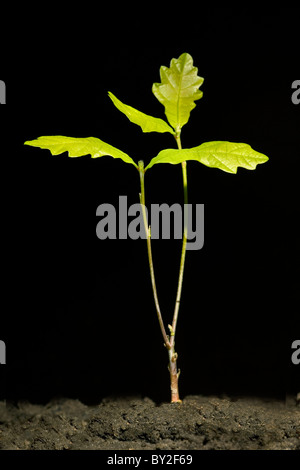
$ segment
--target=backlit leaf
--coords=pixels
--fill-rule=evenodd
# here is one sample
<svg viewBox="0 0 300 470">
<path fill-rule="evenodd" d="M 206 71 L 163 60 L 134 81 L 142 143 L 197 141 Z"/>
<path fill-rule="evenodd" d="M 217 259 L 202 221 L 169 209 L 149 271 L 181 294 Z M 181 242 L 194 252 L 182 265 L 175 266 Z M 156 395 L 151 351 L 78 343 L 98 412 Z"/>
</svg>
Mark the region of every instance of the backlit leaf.
<svg viewBox="0 0 300 470">
<path fill-rule="evenodd" d="M 135 162 L 127 154 L 116 148 L 104 142 L 97 138 L 92 137 L 84 138 L 77 138 L 61 136 L 42 136 L 35 140 L 25 142 L 24 144 L 27 145 L 44 149 L 48 149 L 53 155 L 57 155 L 67 151 L 69 153 L 69 157 L 78 157 L 87 155 L 91 155 L 92 158 L 97 158 L 106 155 L 116 158 L 121 158 L 124 162 L 133 164 L 137 168 L 138 168 Z"/>
<path fill-rule="evenodd" d="M 203 84 L 204 78 L 197 76 L 198 69 L 193 66 L 193 59 L 189 54 L 184 53 L 177 59 L 172 59 L 170 68 L 163 66 L 160 69 L 161 83 L 154 83 L 152 90 L 157 99 L 164 105 L 167 118 L 172 127 L 178 132 L 189 120 L 191 110 L 196 106 L 194 102 L 202 97 L 204 93 L 198 89 Z"/>
<path fill-rule="evenodd" d="M 175 134 L 174 130 L 163 120 L 159 118 L 153 117 L 144 113 L 139 111 L 136 109 L 121 102 L 116 96 L 109 92 L 109 96 L 113 102 L 117 109 L 126 115 L 129 120 L 135 124 L 139 125 L 142 129 L 144 133 L 151 132 L 157 132 L 162 133 L 169 132 Z"/>
<path fill-rule="evenodd" d="M 164 163 L 177 164 L 184 161 L 193 160 L 197 161 L 211 168 L 217 168 L 229 173 L 237 173 L 238 166 L 250 170 L 255 170 L 257 165 L 267 162 L 269 160 L 267 156 L 252 149 L 250 145 L 241 143 L 236 143 L 220 141 L 215 142 L 208 142 L 194 148 L 178 150 L 176 149 L 167 149 L 162 151 L 154 158 L 150 162 L 146 169 L 150 169 L 154 165 L 158 163 Z"/>
</svg>

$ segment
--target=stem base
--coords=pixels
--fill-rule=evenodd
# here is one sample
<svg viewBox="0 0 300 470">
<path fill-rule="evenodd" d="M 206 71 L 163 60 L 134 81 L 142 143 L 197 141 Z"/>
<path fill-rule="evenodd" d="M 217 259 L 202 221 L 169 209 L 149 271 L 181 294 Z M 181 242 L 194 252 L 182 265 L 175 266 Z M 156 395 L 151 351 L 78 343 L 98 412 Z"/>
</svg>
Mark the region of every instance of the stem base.
<svg viewBox="0 0 300 470">
<path fill-rule="evenodd" d="M 173 345 L 169 351 L 168 350 L 169 356 L 169 365 L 170 379 L 171 399 L 171 403 L 183 403 L 180 399 L 179 394 L 178 381 L 180 373 L 177 369 L 177 358 L 178 356 L 174 349 Z"/>
</svg>

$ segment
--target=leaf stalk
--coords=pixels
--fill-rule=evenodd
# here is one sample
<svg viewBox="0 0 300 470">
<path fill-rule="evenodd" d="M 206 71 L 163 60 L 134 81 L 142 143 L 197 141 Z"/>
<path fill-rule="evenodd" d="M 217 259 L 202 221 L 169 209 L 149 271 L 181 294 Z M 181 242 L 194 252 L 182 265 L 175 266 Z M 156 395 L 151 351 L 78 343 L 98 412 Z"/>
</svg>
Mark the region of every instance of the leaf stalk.
<svg viewBox="0 0 300 470">
<path fill-rule="evenodd" d="M 167 335 L 162 316 L 158 299 L 155 277 L 153 261 L 151 243 L 151 230 L 148 225 L 146 209 L 145 200 L 145 193 L 144 176 L 145 172 L 144 167 L 144 162 L 139 160 L 138 164 L 140 179 L 141 192 L 140 195 L 140 201 L 141 205 L 145 231 L 146 235 L 148 257 L 152 287 L 155 305 L 159 323 L 165 346 L 170 350 L 171 346 L 168 335 Z"/>
</svg>

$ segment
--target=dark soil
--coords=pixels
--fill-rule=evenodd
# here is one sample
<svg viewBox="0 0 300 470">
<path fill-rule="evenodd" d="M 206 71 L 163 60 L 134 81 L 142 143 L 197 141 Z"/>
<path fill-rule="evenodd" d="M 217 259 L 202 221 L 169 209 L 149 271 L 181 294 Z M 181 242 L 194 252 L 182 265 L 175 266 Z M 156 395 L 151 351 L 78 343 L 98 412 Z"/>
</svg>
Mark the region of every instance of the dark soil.
<svg viewBox="0 0 300 470">
<path fill-rule="evenodd" d="M 73 450 L 87 449 L 108 450 L 196 450 L 212 449 L 217 450 L 300 450 L 300 408 L 295 399 L 285 403 L 280 401 L 257 398 L 241 398 L 189 396 L 184 399 L 182 404 L 169 404 L 165 403 L 158 405 L 148 398 L 133 397 L 123 398 L 106 398 L 98 406 L 88 406 L 77 400 L 69 399 L 54 400 L 44 406 L 23 402 L 16 405 L 0 403 L 0 448 L 14 450 L 31 450 L 35 449 L 56 450 L 68 449 Z"/>
</svg>

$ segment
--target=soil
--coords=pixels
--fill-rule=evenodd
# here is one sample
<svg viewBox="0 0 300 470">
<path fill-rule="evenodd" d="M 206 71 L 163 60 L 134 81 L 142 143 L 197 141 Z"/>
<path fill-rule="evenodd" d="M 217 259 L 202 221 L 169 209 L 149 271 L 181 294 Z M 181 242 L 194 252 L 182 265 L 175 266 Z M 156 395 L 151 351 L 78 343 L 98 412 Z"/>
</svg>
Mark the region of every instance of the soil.
<svg viewBox="0 0 300 470">
<path fill-rule="evenodd" d="M 191 450 L 300 450 L 300 407 L 295 398 L 286 403 L 272 399 L 252 398 L 243 397 L 239 398 L 204 396 L 187 396 L 181 404 L 157 404 L 148 398 L 136 397 L 108 397 L 96 406 L 87 405 L 78 400 L 70 399 L 57 399 L 43 405 L 21 402 L 16 404 L 0 402 L 0 449 L 9 450 Z"/>
</svg>

